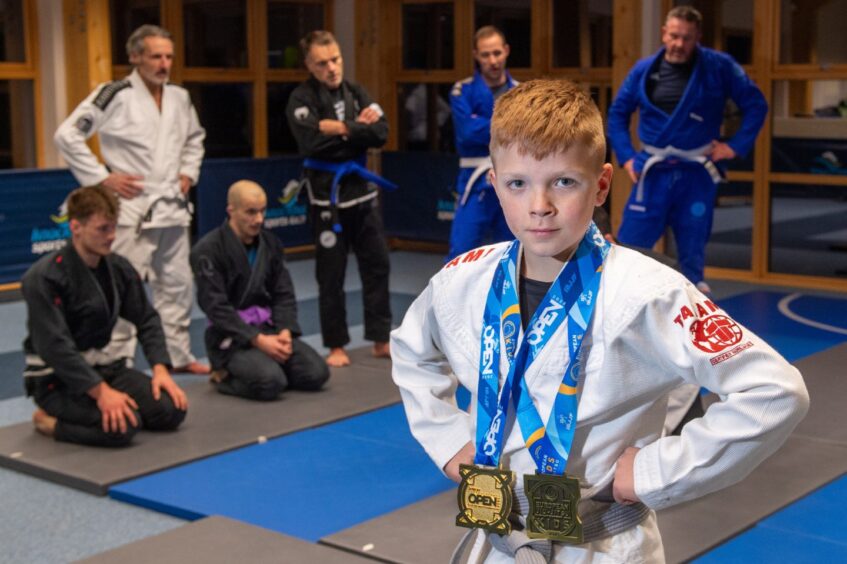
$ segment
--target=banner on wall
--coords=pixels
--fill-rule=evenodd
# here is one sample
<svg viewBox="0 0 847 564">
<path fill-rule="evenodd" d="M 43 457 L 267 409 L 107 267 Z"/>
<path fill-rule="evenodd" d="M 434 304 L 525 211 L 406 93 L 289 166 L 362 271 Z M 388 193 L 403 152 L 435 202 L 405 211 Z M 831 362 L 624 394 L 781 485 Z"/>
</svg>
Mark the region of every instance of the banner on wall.
<svg viewBox="0 0 847 564">
<path fill-rule="evenodd" d="M 0 268 L 0 283 L 17 282 L 31 265 L 42 255 L 63 247 L 70 234 L 64 208 L 66 196 L 79 185 L 67 169 L 50 169 L 46 170 L 28 170 L 0 171 Z"/>
<path fill-rule="evenodd" d="M 393 192 L 383 192 L 382 197 L 385 228 L 389 236 L 412 240 L 432 242 L 448 242 L 457 198 L 455 186 L 459 160 L 455 154 L 420 152 L 382 152 L 382 175 L 398 185 L 399 189 Z"/>
<path fill-rule="evenodd" d="M 67 195 L 79 185 L 68 169 L 0 171 L 0 248 L 0 285 L 19 281 L 28 268 L 42 255 L 63 247 L 70 235 L 64 205 Z M 200 183 L 194 188 L 192 197 L 195 203 L 195 227 L 197 235 L 201 236 L 221 224 L 226 216 L 226 195 L 228 187 L 235 181 L 243 179 L 253 180 L 265 188 L 268 198 L 268 206 L 265 223 L 289 247 L 311 243 L 311 235 L 307 224 L 308 210 L 306 195 L 284 190 L 292 181 L 300 181 L 302 159 L 296 158 L 245 159 L 209 159 L 202 164 Z"/>
<path fill-rule="evenodd" d="M 201 176 L 196 191 L 196 213 L 195 218 L 197 239 L 221 224 L 226 217 L 226 199 L 228 187 L 238 180 L 252 180 L 262 186 L 266 192 L 268 203 L 265 219 L 265 227 L 273 231 L 281 240 L 286 247 L 297 246 L 312 243 L 312 237 L 308 224 L 308 207 L 306 193 L 297 191 L 302 170 L 302 159 L 297 157 L 281 157 L 262 159 L 241 158 L 237 159 L 211 159 L 204 162 L 201 168 Z"/>
<path fill-rule="evenodd" d="M 63 247 L 70 234 L 63 205 L 67 196 L 78 184 L 67 169 L 0 171 L 0 271 L 0 284 L 18 282 L 28 267 L 42 255 Z M 212 159 L 202 162 L 200 183 L 192 191 L 195 208 L 195 240 L 220 225 L 226 217 L 226 195 L 230 184 L 243 179 L 253 180 L 265 188 L 268 199 L 265 226 L 273 231 L 287 247 L 312 244 L 312 237 L 308 222 L 307 194 L 297 190 L 302 170 L 302 159 L 298 157 Z M 455 187 L 458 159 L 457 155 L 422 152 L 384 152 L 382 158 L 382 175 L 400 186 L 398 191 L 383 193 L 383 213 L 387 236 L 432 242 L 448 242 L 456 200 Z"/>
</svg>

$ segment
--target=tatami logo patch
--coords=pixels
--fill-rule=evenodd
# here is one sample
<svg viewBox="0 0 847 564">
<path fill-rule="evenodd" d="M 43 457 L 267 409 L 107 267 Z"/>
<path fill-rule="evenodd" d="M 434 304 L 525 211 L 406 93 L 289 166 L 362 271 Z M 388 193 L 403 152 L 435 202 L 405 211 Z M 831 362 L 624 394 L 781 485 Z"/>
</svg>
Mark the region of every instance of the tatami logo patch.
<svg viewBox="0 0 847 564">
<path fill-rule="evenodd" d="M 691 323 L 689 330 L 693 344 L 699 349 L 708 353 L 717 353 L 740 342 L 743 335 L 741 328 L 729 317 L 722 315 L 712 315 L 704 319 L 698 319 Z"/>
<path fill-rule="evenodd" d="M 749 341 L 742 343 L 743 335 L 743 330 L 737 323 L 710 300 L 706 300 L 690 305 L 683 305 L 678 315 L 673 319 L 674 323 L 685 329 L 687 324 L 688 335 L 695 347 L 707 354 L 721 353 L 709 359 L 712 365 L 718 364 L 753 346 L 753 343 Z"/>
</svg>

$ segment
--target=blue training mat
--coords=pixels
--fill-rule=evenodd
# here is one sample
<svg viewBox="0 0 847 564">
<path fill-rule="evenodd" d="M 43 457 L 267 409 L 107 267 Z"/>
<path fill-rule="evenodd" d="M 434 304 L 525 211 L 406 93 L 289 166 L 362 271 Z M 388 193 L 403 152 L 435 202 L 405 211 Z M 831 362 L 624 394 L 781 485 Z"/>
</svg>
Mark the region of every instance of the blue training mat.
<svg viewBox="0 0 847 564">
<path fill-rule="evenodd" d="M 108 494 L 113 498 L 191 520 L 210 515 L 222 515 L 314 542 L 325 536 L 454 487 L 451 481 L 443 477 L 410 434 L 402 406 L 395 405 L 318 428 L 293 434 L 196 462 L 112 487 Z"/>
<path fill-rule="evenodd" d="M 842 505 L 847 496 L 847 475 L 836 480 L 780 511 L 763 520 L 750 530 L 720 546 L 693 562 L 700 564 L 735 562 L 785 562 L 800 563 L 843 562 L 847 553 L 847 536 L 844 532 L 847 522 Z"/>
<path fill-rule="evenodd" d="M 800 296 L 789 304 L 790 311 L 802 318 L 831 326 L 834 330 L 823 329 L 793 320 L 779 311 L 778 304 L 790 294 L 762 291 L 741 294 L 727 299 L 719 300 L 718 305 L 724 309 L 735 319 L 761 337 L 791 362 L 827 349 L 847 340 L 847 300 L 805 295 Z"/>
</svg>

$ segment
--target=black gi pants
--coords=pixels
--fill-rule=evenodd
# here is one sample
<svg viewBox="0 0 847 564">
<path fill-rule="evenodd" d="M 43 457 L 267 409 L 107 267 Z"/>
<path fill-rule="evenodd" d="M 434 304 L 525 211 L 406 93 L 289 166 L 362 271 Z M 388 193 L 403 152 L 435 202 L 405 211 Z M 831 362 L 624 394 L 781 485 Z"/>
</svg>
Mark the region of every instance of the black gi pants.
<svg viewBox="0 0 847 564">
<path fill-rule="evenodd" d="M 127 430 L 124 434 L 118 431 L 104 432 L 102 426 L 102 415 L 94 399 L 86 394 L 79 396 L 69 394 L 59 380 L 48 386 L 37 386 L 33 391 L 33 397 L 37 405 L 50 415 L 57 418 L 54 440 L 95 446 L 116 447 L 127 446 L 140 428 L 156 431 L 174 431 L 185 418 L 186 412 L 176 408 L 170 396 L 163 391 L 159 401 L 153 400 L 151 378 L 143 373 L 125 366 L 124 360 L 106 366 L 98 366 L 94 368 L 110 386 L 131 396 L 139 406 L 135 414 L 140 427 L 133 427 L 127 420 Z"/>
<path fill-rule="evenodd" d="M 338 210 L 342 232 L 337 234 L 332 231 L 332 223 L 328 207 L 311 206 L 311 219 L 316 248 L 316 276 L 319 288 L 319 305 L 321 329 L 324 346 L 328 348 L 342 347 L 350 342 L 347 324 L 344 285 L 348 254 L 351 248 L 357 259 L 362 284 L 364 311 L 364 338 L 376 342 L 388 342 L 391 328 L 391 318 L 389 288 L 389 258 L 380 211 L 375 199 L 355 206 Z"/>
<path fill-rule="evenodd" d="M 288 388 L 311 391 L 320 389 L 330 377 L 329 368 L 324 360 L 312 347 L 296 338 L 292 342 L 292 354 L 286 362 L 281 364 L 258 349 L 252 347 L 234 352 L 226 367 L 229 376 L 223 381 L 217 384 L 217 388 L 220 393 L 263 401 L 275 400 L 281 392 Z"/>
</svg>

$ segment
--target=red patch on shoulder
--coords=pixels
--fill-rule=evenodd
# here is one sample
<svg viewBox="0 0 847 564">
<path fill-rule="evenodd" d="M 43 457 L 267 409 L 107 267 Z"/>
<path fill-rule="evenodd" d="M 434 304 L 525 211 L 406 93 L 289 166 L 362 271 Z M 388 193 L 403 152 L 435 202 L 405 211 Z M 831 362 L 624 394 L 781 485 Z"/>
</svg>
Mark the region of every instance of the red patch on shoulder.
<svg viewBox="0 0 847 564">
<path fill-rule="evenodd" d="M 63 259 L 62 255 L 58 255 L 55 260 L 56 263 L 61 263 Z"/>
<path fill-rule="evenodd" d="M 54 299 L 54 305 L 57 306 L 61 306 L 62 302 L 60 297 L 59 296 L 55 296 Z"/>
<path fill-rule="evenodd" d="M 701 350 L 707 353 L 717 353 L 740 342 L 743 335 L 741 328 L 730 318 L 724 315 L 717 314 L 701 319 L 697 319 L 691 324 L 689 331 L 693 344 Z"/>
</svg>

